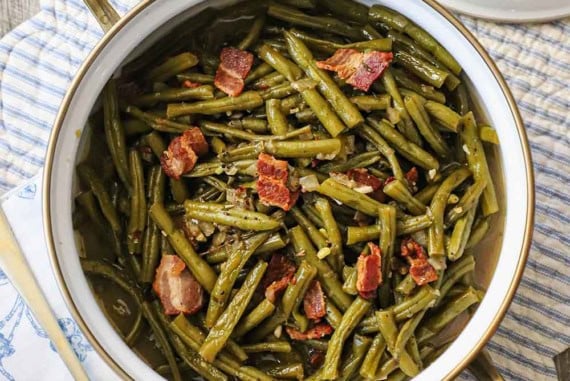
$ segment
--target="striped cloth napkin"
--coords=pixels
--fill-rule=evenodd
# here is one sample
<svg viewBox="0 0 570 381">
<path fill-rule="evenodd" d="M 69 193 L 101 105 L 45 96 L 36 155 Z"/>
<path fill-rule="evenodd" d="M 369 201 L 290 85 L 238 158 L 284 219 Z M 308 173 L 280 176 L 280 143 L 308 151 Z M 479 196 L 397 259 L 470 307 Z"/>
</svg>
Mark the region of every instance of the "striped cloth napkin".
<svg viewBox="0 0 570 381">
<path fill-rule="evenodd" d="M 513 91 L 525 121 L 533 154 L 536 176 L 537 207 L 533 246 L 523 280 L 506 317 L 487 347 L 501 372 L 508 380 L 556 380 L 556 371 L 552 358 L 570 346 L 570 230 L 570 197 L 567 191 L 570 163 L 570 19 L 539 25 L 500 25 L 461 16 L 462 20 L 492 55 Z M 103 34 L 80 0 L 42 0 L 40 13 L 0 40 L 0 193 L 20 186 L 4 198 L 4 206 L 16 211 L 20 208 L 30 208 L 29 218 L 37 222 L 41 219 L 39 202 L 30 202 L 30 194 L 38 192 L 38 178 L 32 178 L 42 170 L 47 142 L 56 113 L 69 83 L 83 60 Z M 43 379 L 62 379 L 66 373 L 60 362 L 55 361 L 40 373 L 30 373 L 30 359 L 45 359 L 53 355 L 47 340 L 35 340 L 43 333 L 0 270 L 0 380 L 39 379 L 38 374 L 44 375 Z M 77 331 L 67 312 L 60 307 L 57 311 L 71 341 L 83 344 L 76 346 L 81 358 L 91 370 L 101 361 Z M 46 264 L 45 248 L 25 246 L 26 256 Z M 125 13 L 137 0 L 114 0 L 114 4 L 120 13 Z M 28 229 L 26 236 L 41 237 L 41 221 Z M 10 221 L 17 225 L 18 217 L 15 211 Z M 465 371 L 461 379 L 474 379 Z M 13 324 L 17 316 L 18 322 L 26 320 L 29 324 Z M 44 271 L 42 276 L 52 277 Z"/>
</svg>

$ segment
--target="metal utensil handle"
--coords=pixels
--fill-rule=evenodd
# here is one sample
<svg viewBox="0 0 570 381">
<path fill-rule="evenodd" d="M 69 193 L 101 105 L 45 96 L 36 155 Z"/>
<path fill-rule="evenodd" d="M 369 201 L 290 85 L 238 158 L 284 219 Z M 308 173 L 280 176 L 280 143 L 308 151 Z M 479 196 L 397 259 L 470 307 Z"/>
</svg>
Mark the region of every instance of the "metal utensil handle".
<svg viewBox="0 0 570 381">
<path fill-rule="evenodd" d="M 61 329 L 50 306 L 49 305 L 30 268 L 18 244 L 8 223 L 2 208 L 0 206 L 0 265 L 5 271 L 5 273 L 13 285 L 24 299 L 35 317 L 47 333 L 56 348 L 58 353 L 66 365 L 75 380 L 88 381 L 88 377 Z"/>
<path fill-rule="evenodd" d="M 112 27 L 115 24 L 120 20 L 120 16 L 110 3 L 108 0 L 84 0 L 86 5 L 97 20 L 104 31 L 108 32 Z"/>
</svg>

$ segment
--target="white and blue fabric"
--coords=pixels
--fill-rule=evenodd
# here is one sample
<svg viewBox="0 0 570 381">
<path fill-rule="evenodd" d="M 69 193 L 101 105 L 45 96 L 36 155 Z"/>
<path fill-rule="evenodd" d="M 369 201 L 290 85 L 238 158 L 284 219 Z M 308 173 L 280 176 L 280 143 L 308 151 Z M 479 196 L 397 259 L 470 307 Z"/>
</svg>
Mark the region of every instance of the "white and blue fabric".
<svg viewBox="0 0 570 381">
<path fill-rule="evenodd" d="M 487 347 L 500 371 L 507 380 L 556 380 L 556 371 L 552 358 L 570 346 L 570 198 L 568 190 L 570 177 L 570 19 L 545 24 L 527 25 L 501 25 L 462 16 L 462 20 L 494 58 L 512 89 L 523 116 L 531 145 L 536 173 L 536 224 L 532 249 L 522 282 L 506 317 Z M 0 41 L 0 193 L 5 193 L 0 200 L 28 259 L 60 320 L 60 324 L 87 370 L 94 379 L 111 379 L 107 368 L 79 331 L 63 303 L 50 270 L 41 225 L 41 174 L 48 139 L 58 108 L 72 78 L 86 56 L 102 36 L 100 28 L 80 0 L 42 0 L 40 13 L 11 32 Z M 0 269 L 0 380 L 53 380 L 70 379 L 65 367 L 52 348 L 45 334 Z M 134 0 L 115 0 L 114 4 L 120 13 L 124 13 L 138 1 Z M 462 379 L 474 379 L 465 371 Z"/>
</svg>

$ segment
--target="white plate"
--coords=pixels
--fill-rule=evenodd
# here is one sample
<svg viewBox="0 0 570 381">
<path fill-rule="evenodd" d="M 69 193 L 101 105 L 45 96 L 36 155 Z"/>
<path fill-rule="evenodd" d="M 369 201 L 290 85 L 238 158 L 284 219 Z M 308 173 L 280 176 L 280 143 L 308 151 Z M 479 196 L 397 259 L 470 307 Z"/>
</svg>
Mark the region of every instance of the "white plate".
<svg viewBox="0 0 570 381">
<path fill-rule="evenodd" d="M 438 0 L 441 4 L 460 13 L 497 21 L 512 22 L 531 22 L 548 21 L 565 17 L 570 16 L 570 0 L 470 0 Z"/>
</svg>

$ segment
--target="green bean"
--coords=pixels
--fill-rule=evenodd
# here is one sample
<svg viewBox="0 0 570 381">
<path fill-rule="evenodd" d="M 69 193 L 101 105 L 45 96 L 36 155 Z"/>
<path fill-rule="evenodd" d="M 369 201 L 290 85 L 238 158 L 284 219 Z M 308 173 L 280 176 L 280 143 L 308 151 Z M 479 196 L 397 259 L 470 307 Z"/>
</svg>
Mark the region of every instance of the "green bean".
<svg viewBox="0 0 570 381">
<path fill-rule="evenodd" d="M 196 202 L 189 200 L 184 201 L 186 218 L 193 218 L 202 221 L 210 222 L 229 226 L 233 226 L 243 230 L 248 230 L 263 231 L 277 229 L 280 225 L 280 221 L 260 213 L 239 208 L 231 207 L 227 207 L 222 204 Z"/>
<path fill-rule="evenodd" d="M 473 209 L 476 208 L 479 198 L 486 186 L 486 178 L 475 182 L 475 183 L 469 187 L 459 201 L 446 215 L 445 222 L 447 228 L 457 221 L 463 216 Z"/>
<path fill-rule="evenodd" d="M 401 65 L 406 69 L 414 74 L 424 81 L 437 88 L 441 88 L 449 75 L 449 73 L 438 68 L 425 61 L 422 60 L 404 51 L 397 51 L 395 54 L 394 62 Z"/>
<path fill-rule="evenodd" d="M 436 182 L 438 183 L 434 183 L 426 185 L 425 187 L 415 194 L 415 196 L 418 200 L 424 204 L 426 204 L 430 203 L 438 189 L 441 184 L 442 183 Z"/>
<path fill-rule="evenodd" d="M 290 364 L 276 365 L 270 368 L 265 368 L 264 371 L 269 375 L 278 379 L 293 379 L 300 380 L 304 379 L 304 369 L 302 363 L 294 363 Z"/>
<path fill-rule="evenodd" d="M 391 96 L 395 109 L 399 114 L 402 120 L 397 126 L 403 136 L 420 147 L 422 143 L 421 138 L 409 114 L 406 109 L 404 102 L 396 84 L 396 81 L 392 73 L 392 68 L 387 69 L 382 76 L 382 81 L 387 93 Z"/>
<path fill-rule="evenodd" d="M 342 319 L 342 314 L 339 309 L 335 306 L 331 300 L 328 300 L 326 304 L 326 319 L 332 327 L 336 329 L 340 323 Z"/>
<path fill-rule="evenodd" d="M 246 85 L 247 84 L 251 83 L 259 79 L 272 72 L 273 68 L 268 64 L 264 62 L 259 65 L 255 68 L 251 70 L 249 74 L 244 81 Z"/>
<path fill-rule="evenodd" d="M 126 137 L 130 137 L 136 135 L 144 134 L 152 131 L 152 128 L 146 123 L 140 120 L 136 119 L 128 119 L 123 121 L 123 126 Z"/>
<path fill-rule="evenodd" d="M 256 89 L 265 90 L 277 85 L 282 84 L 286 79 L 284 75 L 276 71 L 265 76 L 254 82 L 252 86 Z"/>
<path fill-rule="evenodd" d="M 317 30 L 324 31 L 351 38 L 357 40 L 361 38 L 361 33 L 355 28 L 335 18 L 326 16 L 310 16 L 296 9 L 276 4 L 271 4 L 268 9 L 268 15 L 272 17 L 292 24 Z"/>
<path fill-rule="evenodd" d="M 344 124 L 333 110 L 328 102 L 321 96 L 317 90 L 313 89 L 307 89 L 300 92 L 304 100 L 331 136 L 336 137 L 346 129 Z"/>
<path fill-rule="evenodd" d="M 380 208 L 377 213 L 378 217 L 378 225 L 380 226 L 379 245 L 382 255 L 382 279 L 385 280 L 380 287 L 379 293 L 380 303 L 383 308 L 389 304 L 391 291 L 390 286 L 387 280 L 391 278 L 391 267 L 392 259 L 394 256 L 397 225 L 396 220 L 396 208 L 390 205 Z"/>
<path fill-rule="evenodd" d="M 395 289 L 398 292 L 403 295 L 408 296 L 413 292 L 416 287 L 416 284 L 410 274 L 407 274 L 405 278 L 401 281 Z"/>
<path fill-rule="evenodd" d="M 296 93 L 296 91 L 292 84 L 288 82 L 284 82 L 274 86 L 265 90 L 258 92 L 264 101 L 274 99 L 279 100 L 287 97 L 291 95 Z"/>
<path fill-rule="evenodd" d="M 281 100 L 281 108 L 282 112 L 288 115 L 289 114 L 297 112 L 305 107 L 304 99 L 301 94 L 295 94 L 285 98 Z"/>
<path fill-rule="evenodd" d="M 377 334 L 374 338 L 370 347 L 364 359 L 360 368 L 360 375 L 367 379 L 374 379 L 377 370 L 380 364 L 380 361 L 385 351 L 386 347 L 386 343 L 382 334 Z"/>
<path fill-rule="evenodd" d="M 369 16 L 372 21 L 381 22 L 396 30 L 407 34 L 421 46 L 432 54 L 450 70 L 456 75 L 460 74 L 462 70 L 459 64 L 447 50 L 442 46 L 430 35 L 425 31 L 414 24 L 404 16 L 379 5 L 373 5 L 369 11 Z"/>
<path fill-rule="evenodd" d="M 349 226 L 347 229 L 347 236 L 346 245 L 352 245 L 356 243 L 370 241 L 379 238 L 381 231 L 380 225 L 370 225 L 366 226 Z"/>
<path fill-rule="evenodd" d="M 330 178 L 320 184 L 316 191 L 319 193 L 332 198 L 350 207 L 370 216 L 377 216 L 378 210 L 384 205 L 379 202 L 338 182 L 331 178 Z"/>
<path fill-rule="evenodd" d="M 461 258 L 454 263 L 452 263 L 446 271 L 442 284 L 440 288 L 440 294 L 437 301 L 436 306 L 448 295 L 452 288 L 462 277 L 475 269 L 475 261 L 473 256 L 469 255 Z"/>
<path fill-rule="evenodd" d="M 450 193 L 459 185 L 470 176 L 470 172 L 466 167 L 461 167 L 453 171 L 442 183 L 433 197 L 430 207 L 433 217 L 433 223 L 429 229 L 428 252 L 430 256 L 437 257 L 445 255 L 444 240 L 443 241 L 444 231 L 444 213 Z"/>
<path fill-rule="evenodd" d="M 339 375 L 339 365 L 341 358 L 342 351 L 344 343 L 371 307 L 371 303 L 360 297 L 357 297 L 346 311 L 338 327 L 334 332 L 330 340 L 328 349 L 326 353 L 324 363 L 322 367 L 323 371 L 321 376 L 323 380 L 335 380 Z"/>
<path fill-rule="evenodd" d="M 398 360 L 398 364 L 401 370 L 408 376 L 413 377 L 417 375 L 420 370 L 418 364 L 415 363 L 409 354 L 405 349 L 399 352 L 396 351 L 396 346 L 398 331 L 394 314 L 390 311 L 377 311 L 375 314 L 380 331 L 385 340 L 388 351 Z"/>
<path fill-rule="evenodd" d="M 210 295 L 210 300 L 207 311 L 206 318 L 206 327 L 211 328 L 220 316 L 225 308 L 234 285 L 240 272 L 244 267 L 246 263 L 256 250 L 269 236 L 270 232 L 262 232 L 244 241 L 235 243 L 231 249 L 231 253 L 216 281 L 215 285 Z"/>
<path fill-rule="evenodd" d="M 170 337 L 170 341 L 178 355 L 184 362 L 186 364 L 200 376 L 207 380 L 218 381 L 228 380 L 226 375 L 213 365 L 207 362 L 199 356 L 199 354 L 185 346 L 184 342 L 175 334 L 171 332 Z"/>
<path fill-rule="evenodd" d="M 382 94 L 380 95 L 363 95 L 351 97 L 350 100 L 353 103 L 361 110 L 368 112 L 382 110 L 386 110 L 390 106 L 391 100 L 391 96 L 387 94 Z"/>
<path fill-rule="evenodd" d="M 395 345 L 395 357 L 398 358 L 402 352 L 406 351 L 406 347 L 409 341 L 413 336 L 416 329 L 422 320 L 425 314 L 425 310 L 419 312 L 413 317 L 405 322 L 400 328 Z"/>
<path fill-rule="evenodd" d="M 213 290 L 217 277 L 215 273 L 210 267 L 205 260 L 196 253 L 190 243 L 186 238 L 183 232 L 175 227 L 174 223 L 166 211 L 161 203 L 155 203 L 150 207 L 149 212 L 155 224 L 160 228 L 162 232 L 167 238 L 169 243 L 180 257 L 185 263 L 198 282 L 209 292 Z"/>
<path fill-rule="evenodd" d="M 415 164 L 427 170 L 435 169 L 439 169 L 439 163 L 436 158 L 416 144 L 408 140 L 394 128 L 385 119 L 379 122 L 371 118 L 368 118 L 368 123 L 385 139 L 403 156 Z M 396 177 L 401 181 L 406 181 L 404 179 Z"/>
<path fill-rule="evenodd" d="M 263 321 L 267 318 L 272 315 L 276 308 L 274 304 L 267 299 L 263 299 L 263 301 L 256 306 L 250 313 L 240 320 L 233 333 L 232 332 L 232 337 L 239 338 L 243 336 L 257 326 Z"/>
<path fill-rule="evenodd" d="M 403 219 L 397 221 L 397 235 L 400 236 L 408 235 L 428 228 L 432 225 L 433 221 L 432 217 L 428 214 L 423 214 L 425 215 L 416 216 Z"/>
<path fill-rule="evenodd" d="M 302 41 L 289 32 L 285 32 L 284 34 L 288 47 L 289 52 L 295 62 L 304 70 L 308 77 L 314 80 L 317 84 L 319 90 L 331 104 L 338 115 L 348 128 L 353 128 L 363 123 L 364 119 L 356 107 L 346 96 L 326 72 L 318 68 L 313 61 L 313 57 L 310 51 Z"/>
<path fill-rule="evenodd" d="M 161 235 L 157 226 L 148 215 L 147 217 L 147 228 L 145 231 L 141 271 L 139 279 L 142 283 L 151 283 L 153 279 L 154 273 L 160 257 L 160 239 Z M 165 175 L 160 166 L 153 166 L 150 171 L 148 185 L 149 203 L 151 204 L 164 202 Z"/>
<path fill-rule="evenodd" d="M 487 185 L 483 191 L 480 202 L 482 211 L 484 216 L 488 216 L 495 213 L 499 210 L 494 184 L 490 173 L 485 154 L 484 148 L 479 138 L 477 126 L 473 113 L 471 112 L 465 115 L 463 122 L 464 127 L 461 136 L 463 143 L 463 148 L 466 152 L 467 161 L 469 167 L 473 173 L 473 176 L 476 181 L 486 180 Z"/>
<path fill-rule="evenodd" d="M 257 380 L 271 380 L 271 378 L 254 368 L 242 366 L 230 356 L 226 351 L 222 350 L 213 361 L 212 364 L 230 375 L 238 378 L 242 380 L 254 381 Z M 172 321 L 169 327 L 183 342 L 195 351 L 199 351 L 205 340 L 206 336 L 200 329 L 192 325 L 183 315 L 180 315 Z"/>
<path fill-rule="evenodd" d="M 104 234 L 106 233 L 106 224 L 102 215 L 101 214 L 97 205 L 97 201 L 92 190 L 88 190 L 80 193 L 79 195 L 74 198 L 76 202 L 87 215 L 91 221 L 100 232 Z"/>
<path fill-rule="evenodd" d="M 183 176 L 192 178 L 208 176 L 225 173 L 231 175 L 240 174 L 253 176 L 256 170 L 255 168 L 256 160 L 251 160 L 247 159 L 245 160 L 238 160 L 231 163 L 223 163 L 219 161 L 214 161 L 198 163 L 191 172 Z"/>
<path fill-rule="evenodd" d="M 170 58 L 160 65 L 151 70 L 148 74 L 147 79 L 151 82 L 162 82 L 178 74 L 195 66 L 199 62 L 198 57 L 191 53 L 183 53 L 176 56 Z"/>
<path fill-rule="evenodd" d="M 116 81 L 111 79 L 104 88 L 103 93 L 104 127 L 106 142 L 118 176 L 125 187 L 130 193 L 131 188 L 124 128 L 119 117 L 119 108 L 117 96 L 117 88 Z"/>
<path fill-rule="evenodd" d="M 138 150 L 132 149 L 129 154 L 129 163 L 131 175 L 132 192 L 130 197 L 131 201 L 130 213 L 127 231 L 127 244 L 128 250 L 131 255 L 141 252 L 143 241 L 142 239 L 146 225 L 146 202 L 144 185 L 145 181 L 140 154 Z"/>
<path fill-rule="evenodd" d="M 332 13 L 340 17 L 345 18 L 358 24 L 365 24 L 368 20 L 368 7 L 362 4 L 355 2 L 347 0 L 338 0 L 334 1 L 324 1 L 318 2 L 324 7 Z"/>
<path fill-rule="evenodd" d="M 454 261 L 460 258 L 463 254 L 468 240 L 470 236 L 476 212 L 476 204 L 467 214 L 457 220 L 453 229 L 447 248 L 447 256 L 449 260 Z"/>
<path fill-rule="evenodd" d="M 457 133 L 459 126 L 461 122 L 461 116 L 452 110 L 448 107 L 442 104 L 435 102 L 431 101 L 427 101 L 424 105 L 425 109 L 440 125 L 453 132 Z"/>
<path fill-rule="evenodd" d="M 268 132 L 268 127 L 267 122 L 268 121 L 252 117 L 247 117 L 237 120 L 233 120 L 228 123 L 228 126 L 232 128 L 237 128 L 241 129 L 250 130 L 254 132 L 259 133 Z"/>
<path fill-rule="evenodd" d="M 286 341 L 278 341 L 274 342 L 265 342 L 247 345 L 244 345 L 243 348 L 247 353 L 272 352 L 281 353 L 290 353 L 292 349 L 290 344 Z"/>
<path fill-rule="evenodd" d="M 348 274 L 345 278 L 345 282 L 343 284 L 342 288 L 344 292 L 350 295 L 358 295 L 357 284 L 357 273 L 355 268 L 348 266 L 343 267 L 349 269 Z"/>
<path fill-rule="evenodd" d="M 405 181 L 405 177 L 395 153 L 394 149 L 390 147 L 384 138 L 374 129 L 368 125 L 364 124 L 359 129 L 358 133 L 367 140 L 371 142 L 382 154 L 388 161 L 392 170 L 394 177 L 402 181 Z"/>
<path fill-rule="evenodd" d="M 258 135 L 250 133 L 246 131 L 234 129 L 225 125 L 208 121 L 202 121 L 199 126 L 205 131 L 223 134 L 226 136 L 248 141 L 257 141 L 280 140 L 287 140 L 311 132 L 311 128 L 309 126 L 297 129 L 290 132 L 285 131 L 283 135 L 275 134 L 275 136 L 269 135 Z"/>
<path fill-rule="evenodd" d="M 380 366 L 380 368 L 375 376 L 375 378 L 381 380 L 385 380 L 387 379 L 394 374 L 399 372 L 403 374 L 398 368 L 398 362 L 395 358 L 391 358 L 388 360 Z"/>
<path fill-rule="evenodd" d="M 380 152 L 376 151 L 372 151 L 355 155 L 344 163 L 330 163 L 319 166 L 319 171 L 324 173 L 339 172 L 345 172 L 351 169 L 358 168 L 366 168 L 376 163 L 381 160 Z"/>
<path fill-rule="evenodd" d="M 472 305 L 479 302 L 479 297 L 475 289 L 469 287 L 464 293 L 459 295 L 440 308 L 437 313 L 433 315 L 418 329 L 417 338 L 420 345 L 425 344 L 430 339 L 436 335 L 446 326 L 460 314 Z"/>
<path fill-rule="evenodd" d="M 368 337 L 355 334 L 354 336 L 352 345 L 348 354 L 345 358 L 340 367 L 340 374 L 338 378 L 339 381 L 347 381 L 357 374 L 360 367 L 370 347 L 372 340 Z"/>
<path fill-rule="evenodd" d="M 261 34 L 263 27 L 265 23 L 265 15 L 260 15 L 262 16 L 257 16 L 252 24 L 250 29 L 247 34 L 244 38 L 236 47 L 241 50 L 245 50 L 254 45 L 259 38 Z"/>
<path fill-rule="evenodd" d="M 188 104 L 184 103 L 170 103 L 167 107 L 167 114 L 168 118 L 191 114 L 198 114 L 211 115 L 235 111 L 251 110 L 263 105 L 263 99 L 258 92 L 252 91 L 247 91 L 236 97 L 228 97 L 217 99 L 202 101 Z"/>
<path fill-rule="evenodd" d="M 86 164 L 82 163 L 77 166 L 77 172 L 79 177 L 84 184 L 88 186 L 93 193 L 105 218 L 109 223 L 113 231 L 118 234 L 121 232 L 122 228 L 117 212 L 105 187 L 102 181 L 94 170 Z"/>
<path fill-rule="evenodd" d="M 289 231 L 290 238 L 296 253 L 303 252 L 305 254 L 302 258 L 317 269 L 320 282 L 329 298 L 342 310 L 344 311 L 348 309 L 352 302 L 352 298 L 342 290 L 342 286 L 334 270 L 330 267 L 326 261 L 322 261 L 317 257 L 317 253 L 306 234 L 300 226 L 296 226 Z"/>
<path fill-rule="evenodd" d="M 383 190 L 385 194 L 389 196 L 395 200 L 400 202 L 410 213 L 417 216 L 418 215 L 424 214 L 426 210 L 426 206 L 416 199 L 410 192 L 407 185 L 406 185 L 399 180 L 395 179 L 384 186 Z"/>
<path fill-rule="evenodd" d="M 263 262 L 259 262 L 249 273 L 241 288 L 231 301 L 228 306 L 214 325 L 209 332 L 200 349 L 199 353 L 207 361 L 212 362 L 217 355 L 226 343 L 245 310 L 251 299 L 255 290 L 260 282 L 267 267 L 267 263 Z"/>
<path fill-rule="evenodd" d="M 438 130 L 431 125 L 429 117 L 420 102 L 416 98 L 405 96 L 404 101 L 407 110 L 416 124 L 422 135 L 438 155 L 443 158 L 449 157 L 450 153 L 449 147 L 446 144 Z"/>
<path fill-rule="evenodd" d="M 190 72 L 186 73 L 183 73 L 176 75 L 177 80 L 180 82 L 190 81 L 196 83 L 205 84 L 203 85 L 213 84 L 214 82 L 214 76 L 206 74 L 195 72 Z"/>
<path fill-rule="evenodd" d="M 395 68 L 391 68 L 391 71 L 397 83 L 402 87 L 413 91 L 417 93 L 427 99 L 443 104 L 445 104 L 446 100 L 445 94 L 439 91 L 435 90 L 435 88 L 418 82 L 413 79 L 405 72 L 399 69 Z"/>
<path fill-rule="evenodd" d="M 258 49 L 258 53 L 259 57 L 274 69 L 285 77 L 288 81 L 293 82 L 299 80 L 303 75 L 302 70 L 298 67 L 293 62 L 286 58 L 279 52 L 268 45 L 264 44 Z"/>
<path fill-rule="evenodd" d="M 152 106 L 160 102 L 185 101 L 194 99 L 199 100 L 214 99 L 214 88 L 210 85 L 204 85 L 194 88 L 181 88 L 161 90 L 150 94 L 141 95 L 133 99 L 132 103 L 137 106 Z"/>
<path fill-rule="evenodd" d="M 280 106 L 281 102 L 276 99 L 271 99 L 266 101 L 266 112 L 268 121 L 268 125 L 270 130 L 273 135 L 283 135 L 287 134 L 289 127 L 287 120 L 285 116 L 281 111 Z"/>
<path fill-rule="evenodd" d="M 390 51 L 392 47 L 392 41 L 391 39 L 379 37 L 368 41 L 362 41 L 346 44 L 341 44 L 309 35 L 309 34 L 303 32 L 292 28 L 289 32 L 308 45 L 315 49 L 332 55 L 337 49 L 355 49 L 363 51 L 369 50 L 384 51 Z"/>
<path fill-rule="evenodd" d="M 267 141 L 263 146 L 265 152 L 280 158 L 305 158 L 324 157 L 324 159 L 333 158 L 340 153 L 342 146 L 342 141 L 337 138 L 333 139 L 312 140 L 308 141 L 300 140 L 276 141 Z"/>
<path fill-rule="evenodd" d="M 289 211 L 297 223 L 303 228 L 317 248 L 319 250 L 330 247 L 326 238 L 298 207 L 294 207 Z"/>
<path fill-rule="evenodd" d="M 310 264 L 307 260 L 302 260 L 299 265 L 295 275 L 296 283 L 290 283 L 282 297 L 281 302 L 276 312 L 270 318 L 266 320 L 249 335 L 249 339 L 254 342 L 262 339 L 273 332 L 277 327 L 286 322 L 298 302 L 302 297 L 317 274 L 317 268 Z"/>
<path fill-rule="evenodd" d="M 479 127 L 479 136 L 481 141 L 498 145 L 499 141 L 497 133 L 495 129 L 490 126 L 484 125 L 483 125 Z"/>
<path fill-rule="evenodd" d="M 393 308 L 394 316 L 397 321 L 401 321 L 410 318 L 417 313 L 431 306 L 438 296 L 438 292 L 428 285 L 423 285 L 415 295 L 405 298 L 403 302 L 396 304 Z"/>
<path fill-rule="evenodd" d="M 192 126 L 172 121 L 152 113 L 148 112 L 144 112 L 134 106 L 129 105 L 123 110 L 128 114 L 141 121 L 145 123 L 154 130 L 167 133 L 182 133 L 187 130 Z"/>
<path fill-rule="evenodd" d="M 332 211 L 331 205 L 327 199 L 319 197 L 315 202 L 315 207 L 320 216 L 327 234 L 327 238 L 331 244 L 332 258 L 334 258 L 335 268 L 338 272 L 344 263 L 344 258 L 342 237 L 339 228 Z"/>
<path fill-rule="evenodd" d="M 488 218 L 481 219 L 472 229 L 471 234 L 465 248 L 468 249 L 472 248 L 480 242 L 487 233 L 490 227 Z"/>
</svg>

